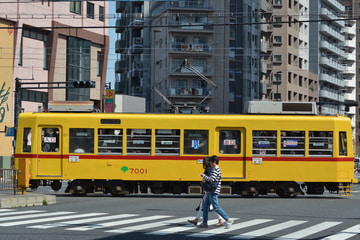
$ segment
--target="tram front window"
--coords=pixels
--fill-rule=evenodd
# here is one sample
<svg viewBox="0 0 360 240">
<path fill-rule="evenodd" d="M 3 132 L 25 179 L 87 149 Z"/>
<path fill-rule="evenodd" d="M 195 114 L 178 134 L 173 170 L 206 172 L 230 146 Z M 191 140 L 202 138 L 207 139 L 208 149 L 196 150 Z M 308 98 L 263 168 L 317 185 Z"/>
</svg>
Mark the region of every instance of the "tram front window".
<svg viewBox="0 0 360 240">
<path fill-rule="evenodd" d="M 222 130 L 220 131 L 219 132 L 219 153 L 222 154 L 239 154 L 240 152 L 240 144 L 239 146 L 240 140 L 240 131 L 238 130 Z"/>
<path fill-rule="evenodd" d="M 59 150 L 59 128 L 42 128 L 42 151 L 45 152 L 58 152 Z"/>
<path fill-rule="evenodd" d="M 24 128 L 23 137 L 23 152 L 31 152 L 32 138 L 31 128 Z"/>
</svg>

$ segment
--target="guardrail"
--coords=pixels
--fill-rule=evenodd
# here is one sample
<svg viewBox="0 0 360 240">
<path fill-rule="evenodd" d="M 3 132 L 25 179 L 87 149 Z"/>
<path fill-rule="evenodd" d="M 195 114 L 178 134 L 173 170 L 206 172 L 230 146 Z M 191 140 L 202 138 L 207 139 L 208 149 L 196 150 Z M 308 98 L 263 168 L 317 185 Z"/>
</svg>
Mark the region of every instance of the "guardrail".
<svg viewBox="0 0 360 240">
<path fill-rule="evenodd" d="M 4 169 L 0 168 L 0 191 L 5 190 L 13 190 L 14 195 L 16 195 L 17 183 L 17 170 L 15 169 Z"/>
</svg>

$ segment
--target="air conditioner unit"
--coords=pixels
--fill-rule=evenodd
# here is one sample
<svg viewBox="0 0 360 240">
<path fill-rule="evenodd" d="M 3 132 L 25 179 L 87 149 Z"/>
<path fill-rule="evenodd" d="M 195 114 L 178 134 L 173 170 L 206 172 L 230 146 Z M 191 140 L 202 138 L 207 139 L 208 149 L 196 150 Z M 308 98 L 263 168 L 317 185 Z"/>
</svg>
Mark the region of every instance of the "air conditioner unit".
<svg viewBox="0 0 360 240">
<path fill-rule="evenodd" d="M 134 42 L 136 44 L 143 44 L 143 38 L 141 37 L 135 37 Z"/>
<path fill-rule="evenodd" d="M 143 14 L 144 13 L 135 13 L 134 15 L 134 19 L 137 20 L 143 20 L 144 19 Z"/>
<path fill-rule="evenodd" d="M 143 67 L 143 63 L 140 61 L 134 61 L 133 64 L 133 68 L 136 69 L 142 69 Z"/>
<path fill-rule="evenodd" d="M 138 86 L 134 87 L 134 93 L 142 93 L 142 87 L 141 86 Z"/>
</svg>

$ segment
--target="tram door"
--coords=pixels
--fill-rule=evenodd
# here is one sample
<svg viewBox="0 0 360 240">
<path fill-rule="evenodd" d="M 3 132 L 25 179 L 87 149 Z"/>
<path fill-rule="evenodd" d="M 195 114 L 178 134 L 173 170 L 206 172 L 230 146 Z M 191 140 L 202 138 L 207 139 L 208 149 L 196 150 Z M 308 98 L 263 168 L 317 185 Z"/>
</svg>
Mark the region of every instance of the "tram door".
<svg viewBox="0 0 360 240">
<path fill-rule="evenodd" d="M 39 152 L 37 160 L 37 177 L 46 176 L 62 176 L 62 160 L 61 162 L 62 155 L 61 132 L 61 128 L 58 126 L 40 126 L 38 129 L 38 136 L 37 141 L 40 142 L 38 152 Z"/>
<path fill-rule="evenodd" d="M 220 166 L 222 170 L 222 179 L 237 179 L 245 177 L 245 129 L 239 128 L 220 128 L 215 132 L 217 132 L 218 144 L 218 154 L 220 161 Z"/>
</svg>

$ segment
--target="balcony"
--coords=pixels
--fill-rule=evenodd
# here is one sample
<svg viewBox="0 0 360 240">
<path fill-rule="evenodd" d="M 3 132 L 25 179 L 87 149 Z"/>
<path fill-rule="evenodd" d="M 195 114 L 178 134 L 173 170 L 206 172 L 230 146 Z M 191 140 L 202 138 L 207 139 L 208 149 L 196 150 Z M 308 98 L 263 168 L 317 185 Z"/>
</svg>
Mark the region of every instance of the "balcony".
<svg viewBox="0 0 360 240">
<path fill-rule="evenodd" d="M 336 38 L 338 41 L 343 42 L 345 39 L 344 35 L 341 34 L 341 33 L 327 25 L 323 24 L 320 27 L 320 32 L 321 32 L 326 35 L 332 38 Z"/>
<path fill-rule="evenodd" d="M 122 19 L 117 19 L 116 22 L 116 33 L 123 33 L 127 26 L 126 21 L 126 19 L 124 18 L 120 18 Z"/>
<path fill-rule="evenodd" d="M 119 60 L 115 62 L 115 73 L 124 73 L 126 69 L 126 61 L 122 60 Z"/>
<path fill-rule="evenodd" d="M 131 47 L 131 53 L 135 54 L 139 54 L 143 53 L 143 38 L 141 37 L 134 37 L 133 40 L 133 45 Z"/>
<path fill-rule="evenodd" d="M 144 23 L 144 18 L 143 13 L 134 13 L 132 24 L 132 26 L 137 27 L 143 27 Z"/>
<path fill-rule="evenodd" d="M 339 19 L 339 17 L 338 17 L 336 12 L 331 12 L 329 9 L 325 8 L 321 8 L 320 11 L 320 15 L 326 19 L 331 20 L 333 20 L 333 23 L 337 25 L 338 27 L 343 28 L 345 26 L 345 22 L 337 19 Z"/>
<path fill-rule="evenodd" d="M 169 91 L 169 96 L 173 97 L 176 96 L 206 96 L 208 91 L 206 89 L 200 88 L 170 88 Z"/>
<path fill-rule="evenodd" d="M 320 41 L 320 48 L 322 48 L 332 52 L 338 55 L 338 56 L 342 56 L 344 55 L 344 51 L 335 45 L 330 43 L 326 41 Z"/>
<path fill-rule="evenodd" d="M 326 98 L 331 100 L 340 102 L 344 102 L 344 96 L 336 91 L 332 89 L 326 88 L 322 89 L 321 89 L 319 93 L 319 97 Z"/>
<path fill-rule="evenodd" d="M 268 51 L 269 47 L 269 43 L 265 41 L 261 41 L 261 51 L 262 53 L 266 53 Z"/>
<path fill-rule="evenodd" d="M 335 69 L 342 72 L 343 70 L 344 72 L 344 68 L 338 61 L 337 63 L 337 59 L 332 59 L 325 57 L 321 57 L 320 60 L 320 64 L 326 66 L 326 67 Z"/>
<path fill-rule="evenodd" d="M 197 31 L 213 33 L 214 27 L 211 22 L 198 23 L 188 22 L 183 22 L 175 21 L 171 23 L 171 26 L 170 31 L 178 31 L 185 32 L 192 31 L 196 32 Z"/>
<path fill-rule="evenodd" d="M 116 40 L 115 47 L 115 52 L 118 53 L 124 53 L 126 49 L 126 40 Z"/>
<path fill-rule="evenodd" d="M 260 6 L 261 10 L 265 11 L 266 12 L 271 12 L 273 10 L 272 6 L 273 5 L 268 2 L 269 1 L 264 0 L 261 0 L 260 2 Z"/>
<path fill-rule="evenodd" d="M 137 69 L 133 69 L 135 70 L 132 70 L 129 72 L 130 76 L 130 78 L 141 78 L 143 77 L 143 73 L 142 70 Z"/>
<path fill-rule="evenodd" d="M 125 11 L 126 3 L 125 1 L 116 1 L 116 12 L 119 13 L 123 12 Z"/>
<path fill-rule="evenodd" d="M 338 86 L 339 88 L 343 88 L 344 86 L 344 81 L 340 80 L 340 79 L 327 74 L 326 74 L 323 73 L 319 75 L 319 80 L 322 81 Z"/>
<path fill-rule="evenodd" d="M 336 9 L 336 11 L 341 12 L 345 12 L 345 6 L 336 0 L 324 0 L 325 3 Z"/>
<path fill-rule="evenodd" d="M 191 44 L 185 43 L 175 43 L 173 44 L 172 45 L 172 51 L 177 52 L 195 53 L 198 54 L 202 53 L 207 54 L 211 52 L 212 52 L 212 48 L 205 44 L 195 44 L 189 43 Z"/>
</svg>

